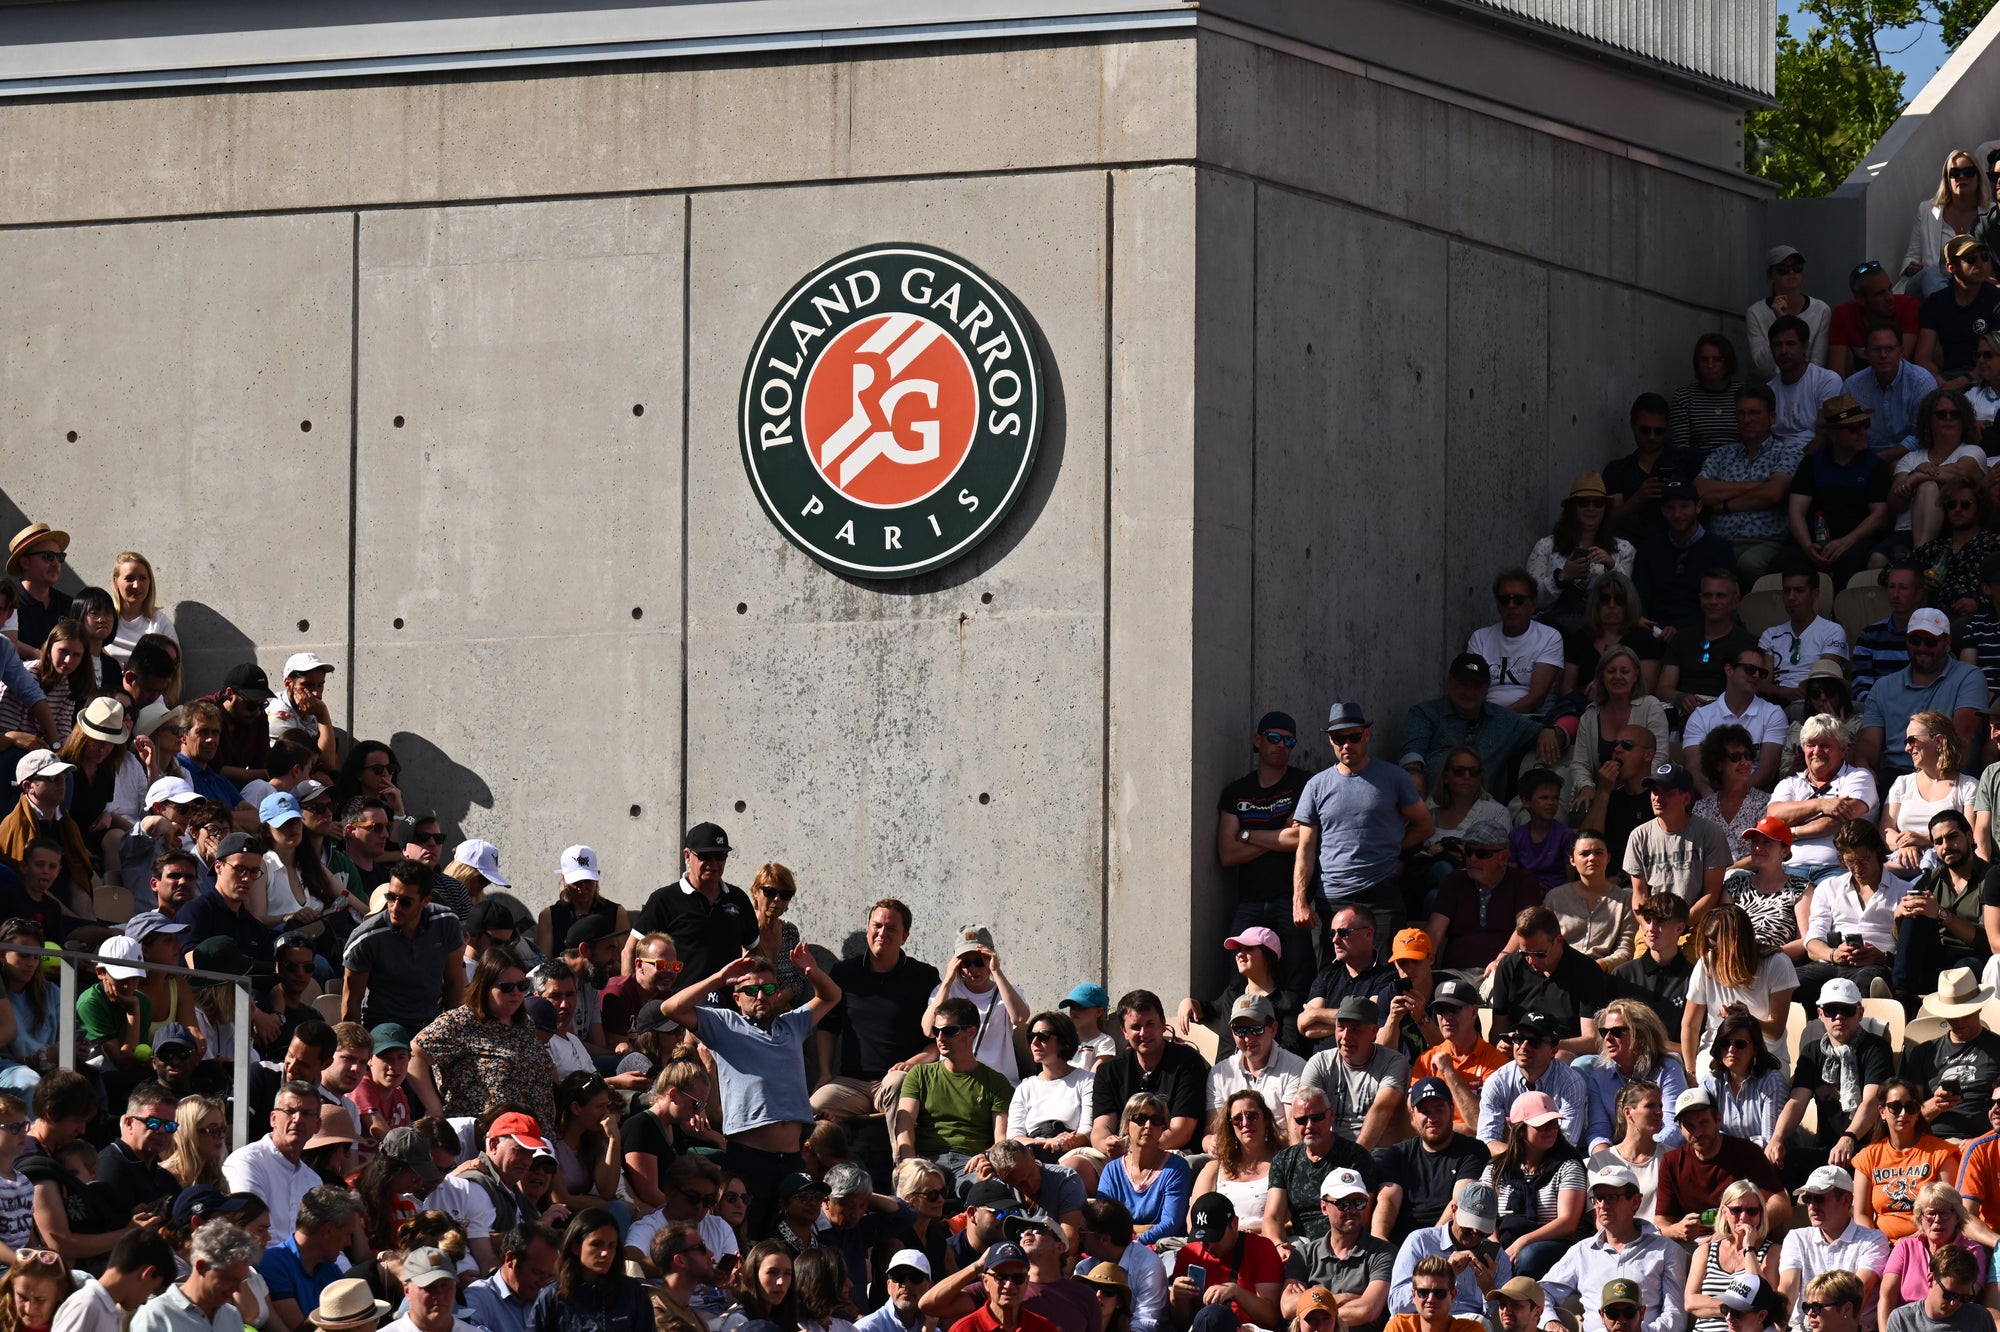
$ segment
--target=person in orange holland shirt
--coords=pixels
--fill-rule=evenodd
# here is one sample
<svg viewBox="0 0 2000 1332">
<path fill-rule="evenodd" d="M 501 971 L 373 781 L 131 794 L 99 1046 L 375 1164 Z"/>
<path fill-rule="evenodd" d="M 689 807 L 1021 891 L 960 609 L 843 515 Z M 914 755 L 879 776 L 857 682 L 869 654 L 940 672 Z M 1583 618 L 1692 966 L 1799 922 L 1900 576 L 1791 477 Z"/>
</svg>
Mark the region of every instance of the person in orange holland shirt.
<svg viewBox="0 0 2000 1332">
<path fill-rule="evenodd" d="M 1878 1230 L 1892 1243 L 1915 1232 L 1914 1201 L 1925 1185 L 1934 1181 L 1949 1182 L 1956 1180 L 1961 1160 L 1961 1148 L 1927 1132 L 1920 1111 L 1925 1094 L 1913 1083 L 1900 1077 L 1885 1083 L 1882 1104 L 1885 1135 L 1855 1154 L 1853 1166 L 1857 1182 L 1855 1204 L 1857 1224 Z"/>
<path fill-rule="evenodd" d="M 1453 1100 L 1455 1126 L 1470 1134 L 1478 1122 L 1481 1089 L 1487 1077 L 1511 1061 L 1509 1056 L 1481 1037 L 1479 1019 L 1480 1000 L 1476 989 L 1460 979 L 1447 979 L 1435 985 L 1428 1009 L 1442 1039 L 1415 1060 L 1411 1083 L 1430 1075 L 1443 1080 Z"/>
</svg>

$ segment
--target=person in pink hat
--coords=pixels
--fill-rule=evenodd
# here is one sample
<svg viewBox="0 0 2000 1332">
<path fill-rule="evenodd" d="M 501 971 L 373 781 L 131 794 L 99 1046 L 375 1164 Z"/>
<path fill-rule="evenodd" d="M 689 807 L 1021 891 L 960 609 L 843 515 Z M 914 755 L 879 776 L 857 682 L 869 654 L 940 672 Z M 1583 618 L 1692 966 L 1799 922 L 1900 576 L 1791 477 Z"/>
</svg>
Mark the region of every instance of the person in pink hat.
<svg viewBox="0 0 2000 1332">
<path fill-rule="evenodd" d="M 1215 999 L 1206 1002 L 1190 997 L 1181 1001 L 1174 1023 L 1183 1036 L 1196 1024 L 1218 1026 L 1226 1020 L 1237 1000 L 1248 994 L 1265 997 L 1275 1012 L 1279 1023 L 1278 1044 L 1304 1058 L 1312 1052 L 1311 1044 L 1299 1035 L 1296 1023 L 1303 999 L 1282 984 L 1283 943 L 1278 934 L 1269 927 L 1259 925 L 1246 928 L 1222 942 L 1224 950 L 1232 955 L 1235 973 Z"/>
<path fill-rule="evenodd" d="M 1563 1135 L 1562 1112 L 1553 1098 L 1543 1092 L 1530 1090 L 1515 1099 L 1508 1113 L 1508 1130 L 1501 1150 L 1479 1179 L 1495 1190 L 1499 1200 L 1499 1228 L 1495 1236 L 1502 1242 L 1516 1272 L 1537 1278 L 1549 1271 L 1577 1237 L 1585 1215 L 1588 1188 L 1586 1167 L 1579 1149 Z"/>
</svg>

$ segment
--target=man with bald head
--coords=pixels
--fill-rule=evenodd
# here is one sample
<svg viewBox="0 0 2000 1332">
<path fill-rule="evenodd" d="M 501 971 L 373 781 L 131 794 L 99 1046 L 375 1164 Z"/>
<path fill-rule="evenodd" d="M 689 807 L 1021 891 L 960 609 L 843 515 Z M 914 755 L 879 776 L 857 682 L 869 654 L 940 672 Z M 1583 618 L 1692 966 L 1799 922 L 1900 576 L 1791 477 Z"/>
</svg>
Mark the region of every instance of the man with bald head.
<svg viewBox="0 0 2000 1332">
<path fill-rule="evenodd" d="M 1654 733 L 1645 726 L 1629 725 L 1620 730 L 1613 741 L 1611 757 L 1598 768 L 1593 785 L 1578 788 L 1575 799 L 1576 808 L 1588 810 L 1581 827 L 1603 833 L 1609 845 L 1612 865 L 1622 864 L 1627 842 L 1633 830 L 1654 816 L 1650 799 L 1644 784 L 1653 767 L 1658 741 Z"/>
</svg>

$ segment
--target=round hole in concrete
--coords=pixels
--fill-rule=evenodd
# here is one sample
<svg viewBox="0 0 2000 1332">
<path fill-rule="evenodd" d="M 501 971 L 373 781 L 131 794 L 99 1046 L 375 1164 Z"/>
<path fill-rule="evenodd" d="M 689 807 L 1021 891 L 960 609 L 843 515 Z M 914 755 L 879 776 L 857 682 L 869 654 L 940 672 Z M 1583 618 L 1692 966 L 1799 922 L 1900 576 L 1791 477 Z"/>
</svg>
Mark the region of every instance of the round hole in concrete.
<svg viewBox="0 0 2000 1332">
<path fill-rule="evenodd" d="M 308 632 L 310 627 L 309 620 L 302 619 L 297 622 L 297 628 L 300 633 Z"/>
<path fill-rule="evenodd" d="M 734 801 L 734 811 L 739 814 L 745 812 L 747 808 L 747 803 L 742 800 Z"/>
<path fill-rule="evenodd" d="M 67 442 L 74 443 L 78 441 L 78 432 L 72 430 L 67 432 L 66 437 Z"/>
<path fill-rule="evenodd" d="M 990 793 L 982 792 L 977 796 L 978 802 L 982 805 L 986 805 L 990 803 Z"/>
<path fill-rule="evenodd" d="M 642 807 L 638 804 L 634 804 L 629 807 L 629 816 L 633 818 L 640 818 L 642 811 Z"/>
<path fill-rule="evenodd" d="M 310 420 L 302 420 L 300 424 L 301 431 L 309 434 L 312 429 L 312 424 Z"/>
<path fill-rule="evenodd" d="M 993 593 L 987 592 L 982 594 L 981 599 L 982 604 L 991 604 L 993 600 Z"/>
<path fill-rule="evenodd" d="M 634 404 L 632 408 L 632 414 L 636 417 L 640 417 L 644 415 L 644 404 Z"/>
<path fill-rule="evenodd" d="M 405 622 L 403 618 L 397 617 L 391 622 L 394 629 L 400 630 L 404 628 Z"/>
<path fill-rule="evenodd" d="M 740 615 L 747 614 L 747 603 L 739 602 L 736 607 L 736 612 Z"/>
<path fill-rule="evenodd" d="M 393 418 L 392 423 L 393 427 L 399 429 L 403 428 L 405 424 L 405 417 L 398 415 Z"/>
<path fill-rule="evenodd" d="M 631 618 L 636 621 L 643 618 L 643 608 L 634 606 L 631 611 Z"/>
</svg>

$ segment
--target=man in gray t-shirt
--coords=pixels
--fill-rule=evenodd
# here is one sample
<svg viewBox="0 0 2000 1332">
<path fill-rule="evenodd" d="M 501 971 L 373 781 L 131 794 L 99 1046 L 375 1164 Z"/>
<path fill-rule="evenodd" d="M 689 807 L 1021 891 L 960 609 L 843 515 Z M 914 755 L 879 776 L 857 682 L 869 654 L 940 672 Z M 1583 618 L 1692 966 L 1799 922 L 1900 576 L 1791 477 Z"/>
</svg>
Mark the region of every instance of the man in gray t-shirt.
<svg viewBox="0 0 2000 1332">
<path fill-rule="evenodd" d="M 1381 1311 L 1371 1320 L 1349 1323 L 1343 1320 L 1345 1332 L 1372 1332 L 1383 1327 L 1388 1317 L 1387 1303 L 1396 1250 L 1367 1233 L 1368 1191 L 1361 1174 L 1351 1169 L 1337 1168 L 1329 1172 L 1322 1184 L 1320 1207 L 1328 1222 L 1328 1233 L 1323 1237 L 1295 1240 L 1285 1266 L 1286 1293 L 1296 1297 L 1296 1288 L 1322 1287 L 1338 1295 L 1357 1295 L 1364 1306 L 1372 1304 Z"/>
<path fill-rule="evenodd" d="M 1966 1249 L 1948 1246 L 1932 1258 L 1932 1272 L 1923 1301 L 1903 1304 L 1892 1311 L 1885 1326 L 1887 1332 L 1991 1332 L 1994 1318 L 1980 1303 L 1982 1284 L 1978 1261 Z"/>
<path fill-rule="evenodd" d="M 1299 1090 L 1319 1089 L 1328 1099 L 1334 1133 L 1370 1150 L 1381 1144 L 1389 1127 L 1398 1118 L 1409 1079 L 1410 1062 L 1405 1055 L 1377 1043 L 1377 1006 L 1372 996 L 1352 995 L 1342 1000 L 1336 1011 L 1335 1048 L 1319 1051 L 1307 1062 L 1299 1081 Z"/>
<path fill-rule="evenodd" d="M 1655 892 L 1672 892 L 1689 905 L 1696 916 L 1719 903 L 1723 877 L 1733 862 L 1726 830 L 1712 820 L 1692 815 L 1695 791 L 1692 775 L 1679 763 L 1661 762 L 1644 783 L 1656 817 L 1634 828 L 1626 845 L 1623 868 L 1632 881 L 1632 906 L 1636 911 Z"/>
<path fill-rule="evenodd" d="M 1331 707 L 1326 733 L 1337 763 L 1313 775 L 1303 788 L 1294 811 L 1294 822 L 1302 831 L 1295 856 L 1293 903 L 1294 922 L 1302 929 L 1316 930 L 1338 904 L 1366 904 L 1377 916 L 1379 941 L 1385 944 L 1401 920 L 1402 905 L 1395 881 L 1402 850 L 1422 844 L 1434 829 L 1432 817 L 1409 774 L 1397 765 L 1373 760 L 1370 755 L 1372 728 L 1359 704 L 1342 702 Z"/>
<path fill-rule="evenodd" d="M 394 1022 L 415 1033 L 461 1002 L 467 977 L 458 960 L 463 948 L 462 927 L 455 912 L 431 900 L 432 871 L 420 861 L 405 858 L 394 863 L 385 890 L 386 909 L 365 919 L 349 937 L 341 957 L 345 975 L 341 1017 L 371 1027 Z"/>
</svg>

